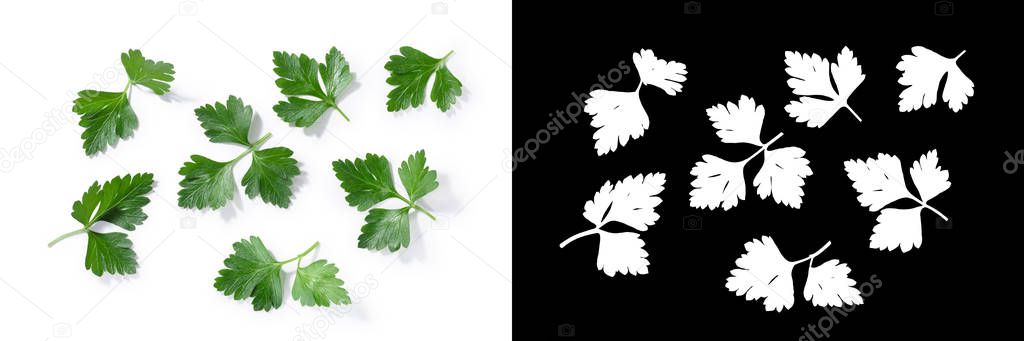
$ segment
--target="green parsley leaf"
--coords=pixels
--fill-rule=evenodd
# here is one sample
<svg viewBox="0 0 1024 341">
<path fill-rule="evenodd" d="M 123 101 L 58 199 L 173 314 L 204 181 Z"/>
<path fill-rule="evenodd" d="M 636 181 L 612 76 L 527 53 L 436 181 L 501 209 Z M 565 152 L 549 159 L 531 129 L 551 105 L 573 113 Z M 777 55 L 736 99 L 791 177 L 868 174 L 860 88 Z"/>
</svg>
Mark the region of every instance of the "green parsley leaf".
<svg viewBox="0 0 1024 341">
<path fill-rule="evenodd" d="M 297 165 L 297 161 L 291 158 L 293 153 L 290 149 L 283 147 L 277 147 L 257 151 L 252 154 L 252 165 L 242 178 L 242 184 L 246 189 L 246 194 L 251 198 L 255 198 L 258 194 L 266 202 L 285 208 L 290 205 L 292 179 L 300 173 Z"/>
<path fill-rule="evenodd" d="M 170 88 L 169 82 L 174 81 L 174 70 L 172 64 L 160 61 L 156 61 L 145 59 L 142 55 L 140 50 L 129 50 L 129 53 L 122 53 L 121 58 L 122 63 L 129 77 L 131 83 L 145 86 L 158 95 L 162 95 L 168 92 Z"/>
<path fill-rule="evenodd" d="M 311 126 L 330 108 L 334 108 L 348 121 L 348 117 L 336 104 L 339 95 L 352 81 L 353 77 L 349 70 L 349 66 L 343 55 L 336 48 L 332 47 L 325 57 L 326 64 L 320 63 L 304 54 L 297 55 L 282 51 L 274 51 L 274 72 L 280 77 L 275 82 L 283 94 L 287 96 L 287 101 L 282 101 L 272 107 L 281 119 L 296 126 L 303 127 Z M 315 98 L 316 100 L 304 98 L 297 96 L 305 96 Z M 319 85 L 322 78 L 324 86 Z"/>
<path fill-rule="evenodd" d="M 296 272 L 295 281 L 292 287 L 292 298 L 299 301 L 302 306 L 318 306 L 327 307 L 331 304 L 351 304 L 351 300 L 346 290 L 342 286 L 345 282 L 335 276 L 340 270 L 333 264 L 329 263 L 325 260 L 318 260 L 305 267 L 299 267 Z"/>
<path fill-rule="evenodd" d="M 218 209 L 225 206 L 227 202 L 233 198 L 236 190 L 233 173 L 234 162 L 223 162 L 215 161 L 200 155 L 191 155 L 191 162 L 186 162 L 179 172 L 185 178 L 179 183 L 182 188 L 178 193 L 178 203 L 180 207 L 202 209 L 208 207 Z"/>
<path fill-rule="evenodd" d="M 97 276 L 101 276 L 104 271 L 111 274 L 119 274 L 123 275 L 136 273 L 137 262 L 136 261 L 136 254 L 132 249 L 132 242 L 128 239 L 126 234 L 118 232 L 106 233 L 100 233 L 91 231 L 87 231 L 88 239 L 87 252 L 85 262 L 85 268 L 92 271 Z"/>
<path fill-rule="evenodd" d="M 425 165 L 426 161 L 424 150 L 420 150 L 409 157 L 407 161 L 403 161 L 398 170 L 399 177 L 409 196 L 409 200 L 414 202 L 439 186 L 437 179 L 437 173 Z"/>
<path fill-rule="evenodd" d="M 201 209 L 206 208 L 218 209 L 226 205 L 234 196 L 236 188 L 233 172 L 235 165 L 244 157 L 252 153 L 253 157 L 251 166 L 242 178 L 242 184 L 246 189 L 246 194 L 252 199 L 258 195 L 267 203 L 286 208 L 290 205 L 291 189 L 294 179 L 300 172 L 289 148 L 281 147 L 259 149 L 272 135 L 267 133 L 255 142 L 249 142 L 248 138 L 253 114 L 252 108 L 244 104 L 242 100 L 234 96 L 229 96 L 227 104 L 216 103 L 200 107 L 195 110 L 207 137 L 213 142 L 223 142 L 236 143 L 248 148 L 231 161 L 222 162 L 213 160 L 201 155 L 191 155 L 192 162 L 186 162 L 178 173 L 184 177 L 180 184 L 182 188 L 178 193 L 178 203 L 180 207 Z"/>
<path fill-rule="evenodd" d="M 367 153 L 366 159 L 344 160 L 333 161 L 333 167 L 337 177 L 341 182 L 342 188 L 349 193 L 346 198 L 350 206 L 354 206 L 360 211 L 364 211 L 386 199 L 399 196 L 395 190 L 388 161 L 385 157 Z"/>
<path fill-rule="evenodd" d="M 126 139 L 132 136 L 134 131 L 138 126 L 138 119 L 129 103 L 127 92 L 106 92 L 91 90 L 83 90 L 78 93 L 78 97 L 74 102 L 73 111 L 81 116 L 79 125 L 86 129 L 81 136 L 84 141 L 83 146 L 87 155 L 92 155 L 105 150 L 108 145 L 112 146 L 120 139 Z"/>
<path fill-rule="evenodd" d="M 434 75 L 434 81 L 430 94 L 430 98 L 442 112 L 446 112 L 455 102 L 457 97 L 461 95 L 462 84 L 447 68 L 446 63 L 454 51 L 450 52 L 440 59 L 434 58 L 414 48 L 404 45 L 400 50 L 401 55 L 392 55 L 389 62 L 385 63 L 385 69 L 391 72 L 386 83 L 397 86 L 388 93 L 387 110 L 391 112 L 418 107 L 423 104 L 427 84 L 431 76 Z"/>
<path fill-rule="evenodd" d="M 211 142 L 218 143 L 227 142 L 236 143 L 245 146 L 251 146 L 248 136 L 250 130 L 253 113 L 251 106 L 246 105 L 237 97 L 233 96 L 229 96 L 226 105 L 218 102 L 213 105 L 207 104 L 194 110 L 202 126 L 205 130 L 205 134 Z"/>
<path fill-rule="evenodd" d="M 340 94 L 351 82 L 355 78 L 349 71 L 349 66 L 343 55 L 336 48 L 332 47 L 325 58 L 326 64 L 323 63 L 319 64 L 319 68 L 320 74 L 325 86 L 327 99 L 336 99 Z"/>
<path fill-rule="evenodd" d="M 74 203 L 72 209 L 72 216 L 87 228 L 99 221 L 106 221 L 129 231 L 133 231 L 137 225 L 145 221 L 147 216 L 141 209 L 151 201 L 144 196 L 152 190 L 153 176 L 150 172 L 133 175 L 126 175 L 122 177 L 116 177 L 104 183 L 102 187 L 96 182 L 84 193 L 82 199 Z"/>
<path fill-rule="evenodd" d="M 305 267 L 301 267 L 301 259 L 318 246 L 319 242 L 315 243 L 301 254 L 285 261 L 277 261 L 259 238 L 251 235 L 248 240 L 243 239 L 233 244 L 235 252 L 223 261 L 226 268 L 218 272 L 220 276 L 215 279 L 213 287 L 238 301 L 253 297 L 252 305 L 255 311 L 269 311 L 280 307 L 283 303 L 283 295 L 282 266 L 294 261 L 298 261 L 295 280 L 292 290 L 292 296 L 305 306 L 317 305 L 326 307 L 332 304 L 351 304 L 346 290 L 341 286 L 345 283 L 336 277 L 339 268 L 323 260 L 318 260 Z"/>
<path fill-rule="evenodd" d="M 371 210 L 365 218 L 366 223 L 361 229 L 361 234 L 358 239 L 358 247 L 373 250 L 388 249 L 393 252 L 403 247 L 408 247 L 410 240 L 409 213 L 412 208 L 422 212 L 432 219 L 437 219 L 415 202 L 438 187 L 436 171 L 430 170 L 426 165 L 425 151 L 420 150 L 403 162 L 399 170 L 399 176 L 409 196 L 409 200 L 395 190 L 391 175 L 391 168 L 386 158 L 373 154 L 367 154 L 366 159 L 338 160 L 332 163 L 337 177 L 341 182 L 341 187 L 349 194 L 345 197 L 350 206 L 356 207 L 360 211 Z M 407 205 L 396 209 L 370 208 L 389 198 L 397 198 Z"/>
<path fill-rule="evenodd" d="M 365 218 L 366 224 L 361 227 L 361 234 L 358 238 L 358 247 L 371 250 L 380 250 L 386 248 L 393 252 L 403 247 L 408 247 L 410 242 L 409 212 L 410 206 L 398 209 L 383 209 L 377 208 L 371 209 Z"/>
<path fill-rule="evenodd" d="M 326 102 L 303 99 L 299 97 L 289 97 L 287 102 L 282 101 L 275 105 L 273 108 L 283 120 L 298 127 L 306 127 L 310 126 L 318 120 L 324 112 L 331 107 Z"/>
<path fill-rule="evenodd" d="M 86 129 L 81 135 L 86 154 L 91 156 L 103 151 L 109 146 L 113 146 L 120 139 L 126 139 L 132 136 L 134 131 L 138 126 L 138 119 L 130 105 L 130 90 L 134 84 L 145 86 L 158 95 L 163 95 L 169 91 L 174 72 L 172 64 L 145 59 L 139 50 L 131 50 L 121 55 L 121 60 L 130 80 L 122 92 L 108 92 L 93 90 L 86 90 L 80 91 L 72 109 L 80 118 L 79 125 Z"/>
<path fill-rule="evenodd" d="M 223 261 L 226 268 L 219 271 L 220 276 L 215 279 L 214 286 L 218 291 L 222 291 L 227 296 L 232 296 L 236 300 L 241 300 L 251 297 L 253 306 L 256 311 L 262 310 L 267 311 L 278 308 L 282 305 L 282 288 L 281 271 L 282 263 L 277 262 L 271 253 L 266 248 L 260 238 L 252 235 L 248 241 L 244 239 L 233 244 L 235 252 Z"/>
<path fill-rule="evenodd" d="M 151 173 L 117 176 L 100 186 L 98 181 L 93 183 L 83 195 L 82 199 L 73 203 L 71 215 L 76 220 L 81 223 L 83 227 L 61 235 L 49 243 L 49 247 L 69 237 L 84 233 L 88 234 L 88 242 L 85 267 L 100 277 L 105 271 L 111 274 L 134 274 L 137 264 L 131 242 L 123 232 L 99 233 L 90 229 L 98 222 L 104 221 L 120 227 L 131 232 L 149 217 L 141 209 L 151 201 L 145 195 L 152 191 L 153 177 Z"/>
</svg>

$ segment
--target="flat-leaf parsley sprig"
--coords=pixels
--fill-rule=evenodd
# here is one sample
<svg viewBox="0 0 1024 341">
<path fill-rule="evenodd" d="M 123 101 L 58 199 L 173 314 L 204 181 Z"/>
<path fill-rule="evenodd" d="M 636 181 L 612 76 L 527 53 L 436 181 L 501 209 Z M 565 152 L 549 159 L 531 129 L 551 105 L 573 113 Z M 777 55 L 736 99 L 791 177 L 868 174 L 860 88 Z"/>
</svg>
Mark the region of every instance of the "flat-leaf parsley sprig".
<svg viewBox="0 0 1024 341">
<path fill-rule="evenodd" d="M 433 220 L 437 220 L 434 216 L 417 204 L 418 200 L 438 187 L 437 173 L 426 166 L 425 151 L 420 150 L 401 163 L 398 172 L 401 181 L 409 197 L 403 196 L 397 192 L 393 183 L 390 164 L 385 157 L 368 153 L 365 159 L 339 160 L 333 162 L 333 167 L 337 177 L 341 182 L 341 187 L 347 192 L 346 201 L 360 211 L 370 210 L 365 219 L 366 224 L 361 228 L 361 234 L 358 238 L 358 247 L 373 250 L 388 249 L 393 252 L 403 247 L 408 247 L 410 242 L 409 212 L 412 208 L 423 213 Z M 394 209 L 370 208 L 390 198 L 394 198 L 406 203 L 405 207 Z"/>
<path fill-rule="evenodd" d="M 225 104 L 220 103 L 208 104 L 194 110 L 210 141 L 217 143 L 234 143 L 247 148 L 236 157 L 226 162 L 216 161 L 201 155 L 191 155 L 191 161 L 185 163 L 178 173 L 185 178 L 179 183 L 182 188 L 178 193 L 178 206 L 185 208 L 207 208 L 218 209 L 226 205 L 234 196 L 236 188 L 233 172 L 234 165 L 247 155 L 252 154 L 252 164 L 241 180 L 248 198 L 254 198 L 258 195 L 266 202 L 286 209 L 290 204 L 293 180 L 300 172 L 296 161 L 291 157 L 293 152 L 284 146 L 265 149 L 260 148 L 272 135 L 268 132 L 253 143 L 249 138 L 253 113 L 252 108 L 244 104 L 238 97 L 230 96 Z"/>
<path fill-rule="evenodd" d="M 274 51 L 274 72 L 280 77 L 274 82 L 287 97 L 287 101 L 281 101 L 272 108 L 282 120 L 298 127 L 309 127 L 319 119 L 328 109 L 333 108 L 344 117 L 346 121 L 350 121 L 348 117 L 336 104 L 339 96 L 349 85 L 355 77 L 349 71 L 349 65 L 343 55 L 337 49 L 332 47 L 325 57 L 325 63 L 319 63 L 314 59 L 304 54 L 297 55 L 282 51 Z M 318 75 L 323 82 L 322 88 Z"/>
<path fill-rule="evenodd" d="M 106 150 L 107 146 L 112 146 L 120 139 L 126 139 L 132 136 L 134 131 L 138 126 L 138 119 L 130 104 L 130 98 L 132 85 L 141 85 L 151 89 L 156 95 L 162 95 L 168 92 L 175 72 L 172 64 L 144 58 L 139 50 L 131 50 L 121 54 L 121 60 L 129 79 L 123 90 L 119 92 L 109 92 L 89 89 L 80 91 L 72 109 L 80 118 L 79 125 L 86 129 L 81 136 L 86 154 L 90 156 Z"/>
<path fill-rule="evenodd" d="M 391 73 L 386 82 L 396 87 L 388 93 L 387 110 L 392 112 L 418 107 L 424 103 L 426 86 L 433 74 L 434 81 L 430 93 L 430 98 L 442 112 L 446 112 L 455 102 L 457 97 L 462 94 L 462 84 L 447 67 L 446 62 L 453 55 L 454 51 L 450 51 L 440 59 L 434 58 L 414 48 L 404 45 L 400 50 L 401 55 L 392 55 L 384 68 Z"/>
<path fill-rule="evenodd" d="M 120 177 L 116 177 L 100 185 L 98 181 L 94 182 L 78 201 L 73 204 L 71 216 L 83 224 L 82 228 L 64 234 L 49 242 L 48 247 L 52 247 L 64 239 L 83 233 L 88 234 L 88 241 L 85 262 L 85 268 L 92 271 L 96 276 L 102 276 L 104 272 L 111 274 L 135 274 L 137 265 L 136 254 L 132 249 L 132 243 L 125 233 L 115 232 L 103 233 L 97 232 L 92 229 L 98 222 L 104 221 L 132 232 L 149 217 L 141 209 L 151 201 L 145 195 L 152 190 L 154 176 L 150 173 L 134 174 L 130 174 Z"/>
<path fill-rule="evenodd" d="M 214 287 L 228 296 L 232 296 L 236 300 L 242 300 L 252 297 L 252 304 L 255 311 L 269 311 L 280 307 L 283 302 L 283 285 L 281 269 L 284 265 L 293 262 L 297 262 L 295 278 L 292 287 L 292 298 L 299 301 L 302 306 L 318 306 L 327 307 L 333 304 L 351 304 L 351 300 L 343 286 L 344 282 L 336 276 L 339 270 L 335 265 L 324 260 L 316 260 L 303 268 L 301 259 L 319 246 L 319 242 L 315 243 L 299 255 L 283 261 L 277 261 L 258 236 L 250 236 L 248 240 L 243 239 L 233 244 L 235 252 L 224 260 L 225 269 L 219 271 L 220 276 L 215 279 Z"/>
</svg>

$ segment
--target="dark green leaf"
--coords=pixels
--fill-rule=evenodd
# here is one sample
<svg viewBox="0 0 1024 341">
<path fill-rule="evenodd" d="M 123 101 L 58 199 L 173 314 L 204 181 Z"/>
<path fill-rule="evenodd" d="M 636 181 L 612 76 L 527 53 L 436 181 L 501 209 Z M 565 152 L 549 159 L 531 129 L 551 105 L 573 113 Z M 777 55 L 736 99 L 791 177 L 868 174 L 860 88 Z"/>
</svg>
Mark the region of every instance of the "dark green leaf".
<svg viewBox="0 0 1024 341">
<path fill-rule="evenodd" d="M 386 248 L 393 252 L 403 247 L 408 247 L 410 242 L 409 214 L 409 207 L 398 209 L 381 209 L 377 208 L 371 209 L 365 219 L 366 223 L 361 229 L 361 234 L 358 238 L 358 247 L 373 250 L 380 250 Z"/>
<path fill-rule="evenodd" d="M 462 84 L 449 70 L 446 66 L 442 65 L 438 70 L 434 79 L 434 83 L 432 87 L 430 98 L 442 112 L 446 112 L 456 102 L 456 98 L 462 94 L 461 88 Z"/>
<path fill-rule="evenodd" d="M 292 194 L 291 187 L 293 180 L 300 172 L 296 165 L 297 161 L 290 157 L 294 154 L 290 149 L 283 147 L 276 147 L 263 150 L 258 150 L 253 153 L 252 164 L 242 179 L 242 184 L 246 189 L 246 193 L 251 199 L 258 195 L 266 202 L 285 208 L 290 205 L 290 198 Z"/>
<path fill-rule="evenodd" d="M 91 90 L 85 90 L 78 93 L 78 97 L 74 102 L 73 111 L 80 116 L 79 125 L 86 129 L 81 136 L 84 141 L 83 146 L 87 155 L 94 155 L 113 145 L 120 139 L 125 139 L 132 136 L 133 132 L 138 126 L 138 120 L 128 101 L 126 93 L 122 92 L 106 92 Z"/>
<path fill-rule="evenodd" d="M 281 89 L 282 94 L 293 96 L 305 95 L 323 99 L 325 96 L 318 79 L 318 65 L 315 59 L 309 57 L 303 54 L 301 56 L 281 51 L 276 51 L 273 53 L 275 66 L 274 71 L 279 77 L 274 83 Z"/>
<path fill-rule="evenodd" d="M 212 160 L 200 155 L 191 155 L 191 162 L 186 162 L 179 172 L 185 178 L 179 183 L 182 188 L 178 193 L 178 206 L 185 208 L 195 208 L 200 209 L 208 207 L 215 209 L 222 207 L 233 197 L 236 190 L 232 171 L 234 162 L 221 162 Z"/>
<path fill-rule="evenodd" d="M 122 53 L 121 60 L 128 75 L 131 83 L 145 86 L 149 88 L 156 94 L 161 95 L 169 91 L 170 87 L 168 83 L 174 80 L 173 76 L 175 72 L 172 64 L 158 61 L 149 60 L 144 58 L 139 50 L 130 50 L 126 53 Z"/>
<path fill-rule="evenodd" d="M 87 252 L 85 260 L 85 268 L 92 271 L 96 276 L 100 276 L 105 272 L 112 274 L 119 274 L 124 275 L 136 273 L 137 262 L 135 253 L 132 249 L 132 242 L 128 240 L 126 234 L 117 232 L 109 233 L 100 233 L 92 231 L 87 231 L 88 237 L 88 241 Z"/>
<path fill-rule="evenodd" d="M 147 216 L 141 209 L 151 201 L 144 196 L 152 190 L 153 176 L 150 172 L 128 176 L 116 177 L 104 183 L 102 187 L 96 182 L 84 193 L 81 200 L 74 202 L 72 210 L 72 216 L 87 228 L 92 226 L 96 221 L 106 221 L 130 231 L 146 220 Z"/>
<path fill-rule="evenodd" d="M 194 110 L 202 126 L 205 130 L 205 134 L 211 142 L 231 142 L 246 146 L 252 145 L 248 137 L 253 114 L 252 108 L 244 103 L 238 98 L 230 95 L 225 105 L 217 101 L 214 105 L 207 104 Z"/>
<path fill-rule="evenodd" d="M 281 101 L 274 105 L 273 109 L 281 119 L 298 127 L 307 127 L 315 123 L 330 106 L 325 102 L 317 100 L 309 100 L 298 97 L 289 97 L 287 101 Z"/>
<path fill-rule="evenodd" d="M 333 102 L 337 99 L 338 95 L 350 84 L 353 79 L 352 75 L 349 71 L 349 66 L 343 55 L 333 46 L 326 56 L 325 63 L 319 64 L 319 70 L 325 86 L 327 99 Z"/>
<path fill-rule="evenodd" d="M 425 150 L 420 150 L 412 155 L 399 166 L 398 173 L 401 181 L 407 192 L 410 201 L 414 202 L 435 189 L 439 186 L 437 179 L 437 173 L 426 166 Z"/>
<path fill-rule="evenodd" d="M 241 300 L 252 297 L 254 310 L 262 310 L 267 311 L 278 308 L 282 305 L 283 293 L 281 274 L 281 266 L 258 237 L 251 236 L 248 241 L 244 239 L 233 244 L 235 252 L 224 260 L 225 269 L 219 271 L 220 276 L 215 279 L 214 287 L 228 296 L 232 296 L 236 300 Z"/>
<path fill-rule="evenodd" d="M 388 161 L 385 157 L 367 153 L 365 160 L 357 158 L 353 161 L 349 160 L 338 160 L 332 163 L 337 178 L 341 181 L 341 186 L 348 194 L 346 199 L 350 205 L 356 207 L 360 211 L 364 211 L 376 204 L 389 198 L 399 197 L 395 190 Z"/>
<path fill-rule="evenodd" d="M 451 53 L 440 59 L 431 57 L 412 47 L 405 46 L 400 48 L 401 55 L 392 55 L 389 62 L 385 63 L 385 69 L 391 72 L 386 83 L 397 86 L 388 95 L 387 110 L 391 112 L 418 107 L 424 103 L 426 86 L 431 76 L 436 73 L 435 80 L 431 93 L 431 98 L 442 111 L 447 111 L 455 101 L 457 96 L 461 95 L 461 82 L 446 68 L 446 62 Z"/>
</svg>

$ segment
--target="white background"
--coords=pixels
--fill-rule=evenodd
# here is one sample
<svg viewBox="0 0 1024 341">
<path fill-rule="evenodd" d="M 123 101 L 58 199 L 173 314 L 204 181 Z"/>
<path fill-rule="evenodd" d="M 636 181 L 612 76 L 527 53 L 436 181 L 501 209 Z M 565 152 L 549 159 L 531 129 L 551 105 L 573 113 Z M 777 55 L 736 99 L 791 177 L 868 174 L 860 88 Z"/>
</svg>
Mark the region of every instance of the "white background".
<svg viewBox="0 0 1024 341">
<path fill-rule="evenodd" d="M 0 208 L 3 232 L 0 238 L 0 340 L 292 340 L 511 339 L 511 173 L 503 166 L 511 142 L 511 1 L 494 2 L 455 0 L 441 6 L 427 1 L 342 1 L 269 3 L 209 1 L 143 1 L 22 1 L 5 4 L 0 13 L 0 163 Z M 241 97 L 260 117 L 251 135 L 274 134 L 265 146 L 291 147 L 301 168 L 290 209 L 282 209 L 236 194 L 232 206 L 216 211 L 177 208 L 178 170 L 192 153 L 227 161 L 243 148 L 207 141 L 192 110 L 203 104 L 226 100 L 229 94 Z M 440 220 L 433 223 L 423 214 L 413 214 L 413 245 L 396 253 L 372 252 L 355 247 L 364 215 L 347 205 L 330 162 L 375 153 L 387 156 L 394 166 L 420 148 L 426 149 L 429 166 L 438 171 L 440 187 L 421 200 Z M 355 303 L 335 310 L 301 306 L 288 295 L 295 264 L 287 266 L 285 306 L 271 312 L 254 312 L 249 301 L 235 301 L 214 289 L 213 282 L 234 241 L 257 234 L 280 260 L 294 256 L 317 240 L 322 246 L 313 255 L 337 264 Z M 60 234 L 80 227 L 70 215 L 71 206 L 92 182 L 128 173 L 153 172 L 157 183 L 146 211 L 150 218 L 130 235 L 140 263 L 137 275 L 97 277 L 83 267 L 86 236 L 78 235 L 47 249 L 46 243 Z M 87 88 L 119 92 L 127 81 L 118 55 L 130 48 L 141 48 L 145 57 L 175 64 L 172 93 L 162 98 L 139 86 L 130 99 L 141 124 L 134 137 L 95 157 L 84 156 L 77 116 L 69 109 L 77 91 Z M 284 98 L 274 84 L 272 50 L 306 53 L 320 60 L 332 45 L 339 48 L 351 65 L 356 81 L 338 102 L 353 121 L 347 123 L 333 110 L 312 129 L 291 128 L 277 117 L 271 107 Z M 387 74 L 383 64 L 405 44 L 437 57 L 456 50 L 448 65 L 465 86 L 454 112 L 442 113 L 430 102 L 418 109 L 394 114 L 386 112 Z M 248 156 L 234 168 L 239 181 L 248 164 Z M 99 231 L 116 230 L 104 222 Z"/>
</svg>

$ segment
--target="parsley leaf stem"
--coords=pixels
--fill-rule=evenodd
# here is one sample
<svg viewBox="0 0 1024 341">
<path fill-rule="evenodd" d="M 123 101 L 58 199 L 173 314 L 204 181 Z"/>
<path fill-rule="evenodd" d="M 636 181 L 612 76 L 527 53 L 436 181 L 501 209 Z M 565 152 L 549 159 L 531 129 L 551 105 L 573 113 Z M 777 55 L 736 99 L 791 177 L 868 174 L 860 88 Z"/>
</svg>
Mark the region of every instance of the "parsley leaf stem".
<svg viewBox="0 0 1024 341">
<path fill-rule="evenodd" d="M 351 122 L 350 120 L 344 112 L 335 104 L 334 99 L 328 99 L 326 102 L 333 108 L 339 112 L 346 120 L 347 122 Z"/>
<path fill-rule="evenodd" d="M 311 246 L 303 252 L 300 254 L 290 259 L 275 263 L 278 265 L 283 265 L 289 263 L 293 261 L 299 260 L 299 265 L 301 265 L 301 258 L 305 256 L 317 247 L 319 246 L 319 242 L 317 241 Z"/>
<path fill-rule="evenodd" d="M 124 92 L 125 96 L 126 98 L 129 94 L 131 89 L 132 89 L 132 85 L 135 83 L 133 81 L 129 80 L 125 86 L 125 87 L 122 92 L 123 94 Z"/>
<path fill-rule="evenodd" d="M 429 212 L 421 207 L 421 206 L 413 204 L 413 205 L 409 206 L 425 214 L 426 215 L 432 220 L 436 221 L 436 217 L 434 216 Z"/>
<path fill-rule="evenodd" d="M 61 235 L 52 241 L 47 244 L 48 247 L 52 247 L 59 242 L 65 239 L 88 231 L 88 227 L 83 227 L 85 228 L 78 229 Z"/>
<path fill-rule="evenodd" d="M 431 213 L 424 209 L 420 206 L 415 204 L 401 195 L 396 192 L 392 192 L 394 196 L 409 205 L 408 207 L 415 209 L 423 213 L 428 216 L 432 220 L 436 221 L 436 217 L 431 214 Z"/>
<path fill-rule="evenodd" d="M 272 133 L 268 132 L 259 139 L 237 157 L 228 162 L 234 164 L 242 158 L 256 150 L 269 139 L 272 135 Z"/>
</svg>

